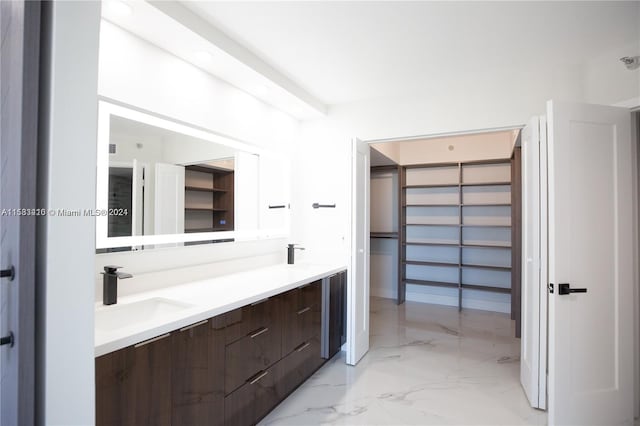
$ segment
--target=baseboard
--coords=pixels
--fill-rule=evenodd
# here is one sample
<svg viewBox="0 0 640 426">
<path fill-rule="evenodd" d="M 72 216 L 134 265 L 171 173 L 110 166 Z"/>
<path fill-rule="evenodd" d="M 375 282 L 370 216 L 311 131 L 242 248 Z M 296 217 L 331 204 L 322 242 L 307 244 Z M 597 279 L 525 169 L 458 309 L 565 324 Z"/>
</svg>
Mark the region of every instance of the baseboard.
<svg viewBox="0 0 640 426">
<path fill-rule="evenodd" d="M 434 304 L 449 306 L 458 306 L 458 298 L 453 296 L 430 294 L 428 293 L 406 292 L 406 300 L 409 301 Z M 510 303 L 506 303 L 488 300 L 468 299 L 463 298 L 463 302 L 462 307 L 465 308 L 482 310 L 503 313 L 511 314 L 511 308 Z"/>
<path fill-rule="evenodd" d="M 374 297 L 377 297 L 390 299 L 394 299 L 398 296 L 395 294 L 393 289 L 389 288 L 379 288 L 371 287 L 370 290 L 370 295 Z"/>
</svg>

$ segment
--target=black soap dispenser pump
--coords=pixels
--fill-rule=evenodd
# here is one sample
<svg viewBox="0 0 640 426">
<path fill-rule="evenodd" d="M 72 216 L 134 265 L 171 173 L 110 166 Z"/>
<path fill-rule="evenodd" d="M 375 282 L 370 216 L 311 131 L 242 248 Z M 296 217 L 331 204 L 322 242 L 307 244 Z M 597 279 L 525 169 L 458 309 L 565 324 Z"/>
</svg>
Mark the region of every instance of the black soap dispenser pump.
<svg viewBox="0 0 640 426">
<path fill-rule="evenodd" d="M 296 247 L 296 244 L 288 244 L 287 249 L 287 263 L 291 265 L 294 264 L 295 258 L 294 254 L 294 250 L 298 249 L 299 250 L 306 250 L 302 247 Z"/>
</svg>

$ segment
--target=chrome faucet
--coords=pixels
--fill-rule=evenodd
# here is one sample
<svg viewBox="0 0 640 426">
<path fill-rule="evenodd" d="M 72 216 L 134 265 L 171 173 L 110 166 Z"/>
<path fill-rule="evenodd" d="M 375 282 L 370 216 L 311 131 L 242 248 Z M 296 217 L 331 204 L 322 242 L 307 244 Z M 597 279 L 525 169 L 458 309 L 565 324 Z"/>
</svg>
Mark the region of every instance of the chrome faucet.
<svg viewBox="0 0 640 426">
<path fill-rule="evenodd" d="M 119 266 L 107 265 L 109 266 L 104 266 L 103 279 L 103 304 L 108 305 L 117 304 L 117 287 L 118 279 L 125 279 L 133 277 L 133 275 L 128 273 L 121 272 L 117 272 L 117 269 L 122 268 Z"/>
<path fill-rule="evenodd" d="M 298 249 L 299 250 L 306 250 L 302 247 L 296 247 L 296 244 L 288 244 L 287 251 L 287 263 L 290 264 L 294 264 L 294 250 Z"/>
</svg>

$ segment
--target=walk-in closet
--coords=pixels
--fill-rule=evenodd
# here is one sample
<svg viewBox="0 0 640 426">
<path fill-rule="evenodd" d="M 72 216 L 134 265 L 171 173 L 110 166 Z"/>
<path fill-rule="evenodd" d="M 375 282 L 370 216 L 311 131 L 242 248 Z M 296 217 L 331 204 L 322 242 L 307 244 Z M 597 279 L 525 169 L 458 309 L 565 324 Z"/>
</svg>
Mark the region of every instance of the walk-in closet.
<svg viewBox="0 0 640 426">
<path fill-rule="evenodd" d="M 521 182 L 518 131 L 507 130 L 424 139 L 388 141 L 372 144 L 371 179 L 371 271 L 371 296 L 394 299 L 400 304 L 406 301 L 422 302 L 427 310 L 431 304 L 455 307 L 459 310 L 472 309 L 508 314 L 514 322 L 514 333 L 519 336 L 520 296 L 520 194 Z"/>
</svg>

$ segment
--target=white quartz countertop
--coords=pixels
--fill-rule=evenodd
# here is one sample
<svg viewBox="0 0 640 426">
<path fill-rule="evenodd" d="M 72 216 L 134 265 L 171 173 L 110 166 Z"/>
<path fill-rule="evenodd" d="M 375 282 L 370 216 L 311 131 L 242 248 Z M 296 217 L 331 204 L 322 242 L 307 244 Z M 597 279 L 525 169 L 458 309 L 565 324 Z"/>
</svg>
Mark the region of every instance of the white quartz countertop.
<svg viewBox="0 0 640 426">
<path fill-rule="evenodd" d="M 215 316 L 298 287 L 346 269 L 345 264 L 312 264 L 303 263 L 292 265 L 277 265 L 164 288 L 119 298 L 117 305 L 105 306 L 100 302 L 96 303 L 95 356 L 100 356 L 199 322 Z M 157 309 L 146 315 L 140 308 L 141 304 L 152 299 L 159 300 L 180 307 L 176 309 Z M 137 319 L 128 322 L 130 313 Z"/>
</svg>

